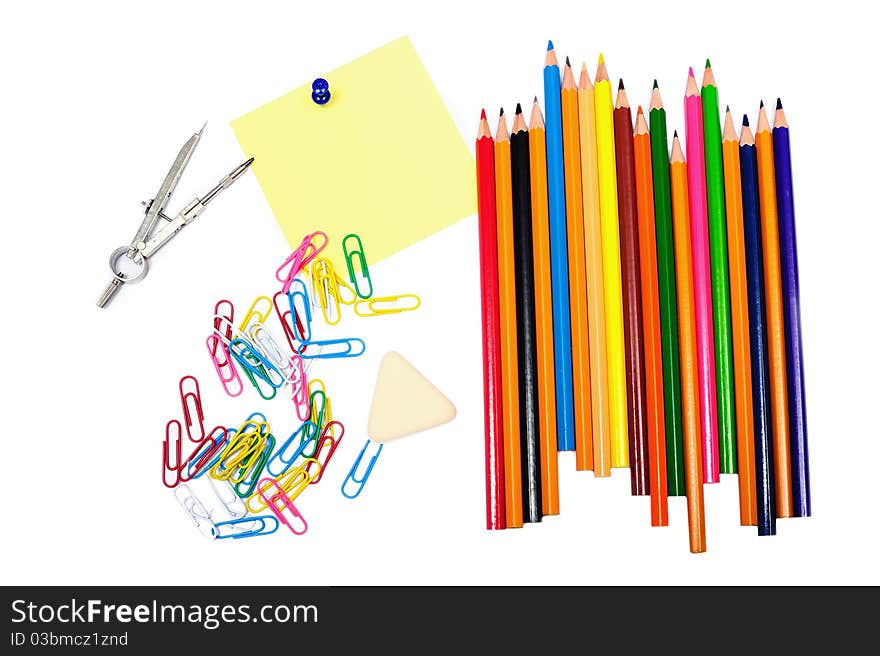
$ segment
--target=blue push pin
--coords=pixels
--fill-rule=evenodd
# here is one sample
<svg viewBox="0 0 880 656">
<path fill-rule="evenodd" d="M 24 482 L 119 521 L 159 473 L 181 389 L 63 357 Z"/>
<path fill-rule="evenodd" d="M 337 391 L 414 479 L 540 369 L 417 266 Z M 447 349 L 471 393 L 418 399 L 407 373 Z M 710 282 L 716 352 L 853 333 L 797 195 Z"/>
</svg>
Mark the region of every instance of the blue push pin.
<svg viewBox="0 0 880 656">
<path fill-rule="evenodd" d="M 312 92 L 311 97 L 316 104 L 322 105 L 327 103 L 330 99 L 331 95 L 329 89 L 329 85 L 326 79 L 322 78 L 316 78 L 312 84 Z"/>
</svg>

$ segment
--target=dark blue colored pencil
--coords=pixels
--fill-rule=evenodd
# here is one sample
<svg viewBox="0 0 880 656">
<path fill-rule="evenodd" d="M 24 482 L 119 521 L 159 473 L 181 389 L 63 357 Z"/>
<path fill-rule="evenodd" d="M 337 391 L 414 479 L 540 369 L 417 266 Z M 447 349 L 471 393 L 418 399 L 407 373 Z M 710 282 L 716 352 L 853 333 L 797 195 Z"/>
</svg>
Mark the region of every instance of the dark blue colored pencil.
<svg viewBox="0 0 880 656">
<path fill-rule="evenodd" d="M 755 432 L 757 522 L 759 535 L 776 535 L 775 485 L 773 464 L 769 369 L 767 347 L 763 267 L 757 161 L 754 137 L 749 126 L 748 117 L 744 115 L 740 143 L 740 159 L 743 201 L 743 221 L 746 261 L 751 351 L 752 386 Z"/>
</svg>

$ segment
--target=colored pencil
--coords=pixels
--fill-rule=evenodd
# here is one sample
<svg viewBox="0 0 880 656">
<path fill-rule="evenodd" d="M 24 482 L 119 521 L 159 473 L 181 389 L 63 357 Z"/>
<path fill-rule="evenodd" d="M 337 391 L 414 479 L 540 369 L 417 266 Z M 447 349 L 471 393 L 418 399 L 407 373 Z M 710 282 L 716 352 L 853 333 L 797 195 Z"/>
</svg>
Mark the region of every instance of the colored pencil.
<svg viewBox="0 0 880 656">
<path fill-rule="evenodd" d="M 737 464 L 741 525 L 756 525 L 757 521 L 753 403 L 752 398 L 751 347 L 749 332 L 749 305 L 743 225 L 743 198 L 738 137 L 728 108 L 725 115 L 722 143 L 727 231 L 727 240 L 729 248 L 729 274 L 733 364 L 735 389 Z"/>
<path fill-rule="evenodd" d="M 510 141 L 505 116 L 502 108 L 495 139 L 495 177 L 499 280 L 499 301 L 501 336 L 501 378 L 503 415 L 505 495 L 506 505 L 505 516 L 506 528 L 521 527 L 523 522 L 520 428 L 519 409 L 516 294 Z"/>
<path fill-rule="evenodd" d="M 594 90 L 585 65 L 583 63 L 578 86 L 578 99 L 586 264 L 589 349 L 590 355 L 590 385 L 592 416 L 593 462 L 594 475 L 598 477 L 610 476 L 611 464 L 611 451 L 606 340 L 604 282 L 596 136 Z"/>
<path fill-rule="evenodd" d="M 774 466 L 777 518 L 792 517 L 792 489 L 786 363 L 778 217 L 776 199 L 775 167 L 772 136 L 763 101 L 760 108 L 755 138 L 757 156 L 761 218 L 768 348 L 773 426 Z"/>
<path fill-rule="evenodd" d="M 811 515 L 805 391 L 799 293 L 799 278 L 791 165 L 789 126 L 780 100 L 778 98 L 773 131 L 774 154 L 779 222 L 779 233 L 782 273 L 782 294 L 785 328 L 786 354 L 791 450 L 793 517 L 803 517 Z"/>
<path fill-rule="evenodd" d="M 731 321 L 724 179 L 722 156 L 721 130 L 717 87 L 711 65 L 707 58 L 701 90 L 702 118 L 705 158 L 705 174 L 713 313 L 719 464 L 720 473 L 737 473 L 734 375 L 731 336 Z"/>
<path fill-rule="evenodd" d="M 483 372 L 487 530 L 497 530 L 505 528 L 505 505 L 502 413 L 501 405 L 500 336 L 497 243 L 495 192 L 494 147 L 484 109 L 481 116 L 475 149 L 476 155 L 480 260 L 483 351 Z"/>
<path fill-rule="evenodd" d="M 606 347 L 608 370 L 609 409 L 612 455 L 612 467 L 629 467 L 629 462 L 624 339 L 623 334 L 623 310 L 616 168 L 614 134 L 613 108 L 610 83 L 603 55 L 600 54 L 594 90 L 596 138 L 604 283 L 606 334 Z"/>
<path fill-rule="evenodd" d="M 714 335 L 706 194 L 701 101 L 692 68 L 690 68 L 684 103 L 686 123 L 687 164 L 691 236 L 699 376 L 700 380 L 700 404 L 701 410 L 703 474 L 705 483 L 717 483 L 720 479 L 718 455 L 717 414 L 714 350 Z"/>
<path fill-rule="evenodd" d="M 544 121 L 536 97 L 534 101 L 529 126 L 529 144 L 534 274 L 536 313 L 536 334 L 537 340 L 540 442 L 540 453 L 543 515 L 557 515 L 559 510 L 558 467 L 557 457 L 555 381 L 550 246 Z"/>
<path fill-rule="evenodd" d="M 520 434 L 524 522 L 540 522 L 542 515 L 540 451 L 539 436 L 539 412 L 533 252 L 532 234 L 531 185 L 529 163 L 529 144 L 528 131 L 519 102 L 516 108 L 510 141 L 511 159 L 514 239 L 517 328 L 517 351 L 520 368 L 519 372 Z"/>
<path fill-rule="evenodd" d="M 561 95 L 566 204 L 567 238 L 569 266 L 570 309 L 576 464 L 576 470 L 593 470 L 592 417 L 590 386 L 590 361 L 588 323 L 584 223 L 578 99 L 578 91 L 569 61 L 567 57 L 563 75 Z"/>
<path fill-rule="evenodd" d="M 759 536 L 776 535 L 775 481 L 773 459 L 773 430 L 770 391 L 770 378 L 766 318 L 760 207 L 757 156 L 754 137 L 749 126 L 748 117 L 744 115 L 740 139 L 740 157 L 743 209 L 743 228 L 745 247 L 749 309 L 749 332 L 751 348 L 752 391 L 754 423 L 756 482 L 756 517 Z"/>
<path fill-rule="evenodd" d="M 680 347 L 685 476 L 688 516 L 690 550 L 694 553 L 705 552 L 706 545 L 701 447 L 701 419 L 699 393 L 697 339 L 695 316 L 695 296 L 693 280 L 687 167 L 677 134 L 674 134 L 670 164 L 670 176 L 674 235 Z"/>
<path fill-rule="evenodd" d="M 552 41 L 548 45 L 544 70 L 544 87 L 546 116 L 545 133 L 547 158 L 548 204 L 550 227 L 554 338 L 554 356 L 556 369 L 557 433 L 558 451 L 570 451 L 575 449 L 572 367 L 572 353 L 569 300 L 569 285 L 564 158 L 563 150 L 560 73 Z"/>
<path fill-rule="evenodd" d="M 650 135 L 643 111 L 639 106 L 633 140 L 635 163 L 635 175 L 638 209 L 638 230 L 644 353 L 645 393 L 649 464 L 649 474 L 652 526 L 668 526 L 667 482 L 663 393 L 663 377 L 657 258 Z"/>
<path fill-rule="evenodd" d="M 649 113 L 658 268 L 658 286 L 660 309 L 663 372 L 668 495 L 673 496 L 685 496 L 680 367 L 679 362 L 678 307 L 675 276 L 675 261 L 669 171 L 669 153 L 667 135 L 666 113 L 656 80 L 654 80 Z"/>
<path fill-rule="evenodd" d="M 636 192 L 632 118 L 622 79 L 619 85 L 613 116 L 616 160 L 620 239 L 624 342 L 626 362 L 626 383 L 631 481 L 632 495 L 649 495 L 648 443 L 645 398 L 645 383 L 643 333 L 641 303 L 641 285 L 639 267 L 638 214 Z"/>
</svg>

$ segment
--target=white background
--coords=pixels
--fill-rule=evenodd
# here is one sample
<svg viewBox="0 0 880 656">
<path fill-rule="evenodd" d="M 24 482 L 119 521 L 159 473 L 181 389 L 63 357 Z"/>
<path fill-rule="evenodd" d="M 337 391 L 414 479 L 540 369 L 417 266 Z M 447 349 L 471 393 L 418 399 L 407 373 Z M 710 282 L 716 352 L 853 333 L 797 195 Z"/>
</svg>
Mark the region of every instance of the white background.
<svg viewBox="0 0 880 656">
<path fill-rule="evenodd" d="M 2 384 L 4 489 L 7 507 L 0 559 L 0 581 L 9 584 L 723 584 L 878 583 L 878 487 L 876 242 L 877 142 L 871 117 L 877 111 L 876 31 L 857 3 L 672 3 L 483 3 L 370 3 L 153 2 L 5 3 L 0 20 L 2 216 Z M 240 314 L 257 294 L 274 292 L 273 271 L 289 250 L 252 174 L 245 175 L 160 254 L 143 284 L 123 289 L 107 310 L 97 310 L 95 300 L 108 279 L 107 256 L 130 239 L 142 216 L 139 202 L 152 196 L 181 144 L 207 119 L 205 134 L 168 208 L 175 212 L 244 159 L 228 121 L 398 36 L 409 34 L 468 144 L 472 145 L 481 106 L 491 115 L 542 94 L 542 67 L 547 37 L 578 66 L 585 57 L 593 74 L 600 48 L 613 78 L 624 77 L 632 104 L 648 103 L 652 79 L 658 77 L 672 128 L 681 127 L 686 69 L 711 57 L 723 104 L 756 117 L 758 101 L 782 97 L 792 125 L 814 518 L 780 521 L 776 538 L 758 538 L 754 528 L 739 527 L 735 476 L 706 488 L 708 553 L 689 554 L 684 499 L 670 499 L 670 527 L 650 528 L 648 499 L 630 497 L 628 470 L 616 470 L 609 481 L 574 471 L 574 453 L 560 454 L 561 515 L 521 530 L 485 531 L 477 225 L 474 216 L 372 268 L 378 290 L 420 293 L 424 306 L 408 316 L 348 322 L 343 328 L 366 339 L 369 351 L 357 361 L 319 364 L 347 434 L 325 477 L 297 503 L 311 525 L 308 534 L 212 543 L 202 538 L 158 479 L 165 420 L 180 413 L 176 381 L 187 372 L 200 377 L 209 424 L 235 424 L 254 409 L 264 409 L 282 437 L 293 427 L 287 404 L 262 403 L 250 388 L 237 400 L 223 395 L 204 348 L 215 300 L 229 297 Z M 447 426 L 387 445 L 360 499 L 344 500 L 338 487 L 362 443 L 378 359 L 390 348 L 400 351 L 452 398 L 460 414 Z M 322 226 L 318 217 L 304 217 L 304 231 Z"/>
</svg>

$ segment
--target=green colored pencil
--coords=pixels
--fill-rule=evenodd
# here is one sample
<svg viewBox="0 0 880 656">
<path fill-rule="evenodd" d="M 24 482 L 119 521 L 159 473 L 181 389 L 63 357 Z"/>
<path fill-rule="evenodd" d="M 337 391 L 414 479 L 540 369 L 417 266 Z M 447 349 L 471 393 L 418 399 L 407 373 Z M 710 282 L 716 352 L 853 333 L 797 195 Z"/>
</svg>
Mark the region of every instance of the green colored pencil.
<svg viewBox="0 0 880 656">
<path fill-rule="evenodd" d="M 676 281 L 669 169 L 669 153 L 667 139 L 666 112 L 655 80 L 649 113 L 658 264 L 658 284 L 661 326 L 661 345 L 664 395 L 668 496 L 685 496 L 685 488 L 678 327 Z"/>
<path fill-rule="evenodd" d="M 706 185 L 715 353 L 720 472 L 730 474 L 737 473 L 737 464 L 733 368 L 726 218 L 720 118 L 717 88 L 709 60 L 707 58 L 701 93 L 705 157 Z"/>
</svg>

